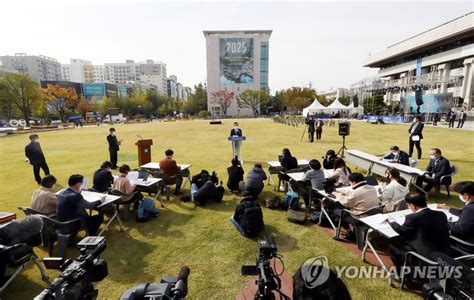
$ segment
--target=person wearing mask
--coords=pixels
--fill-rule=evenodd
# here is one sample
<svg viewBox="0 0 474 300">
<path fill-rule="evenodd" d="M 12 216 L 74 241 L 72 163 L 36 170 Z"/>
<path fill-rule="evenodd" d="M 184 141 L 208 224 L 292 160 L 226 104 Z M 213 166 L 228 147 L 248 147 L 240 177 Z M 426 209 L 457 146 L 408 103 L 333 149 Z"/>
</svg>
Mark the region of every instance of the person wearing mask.
<svg viewBox="0 0 474 300">
<path fill-rule="evenodd" d="M 409 251 L 414 251 L 433 261 L 432 253 L 436 251 L 450 255 L 451 251 L 450 246 L 448 224 L 446 214 L 440 211 L 432 210 L 428 208 L 425 194 L 420 192 L 406 194 L 405 200 L 413 213 L 406 216 L 402 226 L 390 218 L 386 220 L 395 232 L 399 234 L 403 241 L 401 244 L 391 243 L 388 247 L 388 252 L 395 267 L 399 271 L 403 265 L 405 260 L 405 254 Z"/>
<path fill-rule="evenodd" d="M 98 192 L 104 193 L 110 191 L 110 189 L 114 182 L 114 178 L 111 172 L 112 167 L 112 163 L 108 161 L 104 161 L 101 165 L 99 169 L 94 172 L 93 179 L 93 189 Z"/>
<path fill-rule="evenodd" d="M 112 169 L 117 169 L 118 153 L 122 140 L 118 140 L 116 136 L 116 132 L 115 128 L 110 128 L 109 130 L 109 134 L 107 137 L 107 139 L 109 146 L 110 161 L 112 165 Z"/>
<path fill-rule="evenodd" d="M 452 173 L 449 160 L 443 157 L 440 148 L 432 148 L 430 151 L 430 160 L 428 165 L 426 169 L 426 173 L 417 177 L 416 185 L 421 188 L 424 181 L 426 185 L 423 189 L 427 194 L 434 186 L 438 188 L 441 184 L 441 177 Z M 449 177 L 447 180 L 451 180 Z"/>
<path fill-rule="evenodd" d="M 321 119 L 318 118 L 318 119 L 316 123 L 316 138 L 317 140 L 321 140 L 322 134 L 324 123 Z"/>
<path fill-rule="evenodd" d="M 458 123 L 457 128 L 462 128 L 467 118 L 467 114 L 463 109 L 460 114 L 460 117 Z"/>
<path fill-rule="evenodd" d="M 420 143 L 422 138 L 423 140 L 423 136 L 422 131 L 423 131 L 424 125 L 421 121 L 421 116 L 417 115 L 416 117 L 415 115 L 414 121 L 410 126 L 408 130 L 409 136 L 409 157 L 412 157 L 414 146 L 416 147 L 418 155 L 418 159 L 421 159 L 422 151 Z"/>
<path fill-rule="evenodd" d="M 57 181 L 53 175 L 48 175 L 42 178 L 40 188 L 35 191 L 32 195 L 31 200 L 31 208 L 39 212 L 44 215 L 51 217 L 52 216 L 56 216 L 57 202 L 57 197 L 54 191 L 54 187 Z"/>
<path fill-rule="evenodd" d="M 383 157 L 383 159 L 387 160 L 392 163 L 396 163 L 409 166 L 409 157 L 407 153 L 403 151 L 400 150 L 398 146 L 393 146 L 390 148 L 391 152 L 391 153 Z"/>
<path fill-rule="evenodd" d="M 321 169 L 321 165 L 319 161 L 315 159 L 311 159 L 309 163 L 310 170 L 307 171 L 304 175 L 303 182 L 310 181 L 311 185 L 309 189 L 305 186 L 303 189 L 303 197 L 306 207 L 309 207 L 310 203 L 309 202 L 310 195 L 313 189 L 320 190 L 324 190 L 324 185 L 325 177 L 324 173 Z"/>
<path fill-rule="evenodd" d="M 315 124 L 315 120 L 311 117 L 309 116 L 309 112 L 308 115 L 305 121 L 305 125 L 306 124 L 308 128 L 308 132 L 309 140 L 311 143 L 314 142 Z"/>
<path fill-rule="evenodd" d="M 39 137 L 36 133 L 29 136 L 30 142 L 25 148 L 25 155 L 33 167 L 33 172 L 35 179 L 38 184 L 42 184 L 41 183 L 40 169 L 42 169 L 45 175 L 49 175 L 50 171 L 43 152 L 41 146 L 39 142 Z"/>
<path fill-rule="evenodd" d="M 252 169 L 248 172 L 247 177 L 245 182 L 241 182 L 239 183 L 239 187 L 241 191 L 246 191 L 250 192 L 253 197 L 257 199 L 258 196 L 262 191 L 264 187 L 264 182 L 267 178 L 266 174 L 263 169 L 261 164 L 260 163 L 256 163 Z"/>
<path fill-rule="evenodd" d="M 353 214 L 359 214 L 367 210 L 379 205 L 378 197 L 376 189 L 372 186 L 368 185 L 362 173 L 353 172 L 349 176 L 349 180 L 353 189 L 348 192 L 340 192 L 336 191 L 332 193 L 336 198 L 336 201 L 340 203 L 343 206 L 349 209 Z M 354 234 L 349 228 L 349 224 L 356 226 L 362 223 L 358 219 L 338 208 L 334 210 L 334 215 L 339 219 L 343 218 L 341 224 L 347 231 L 346 239 L 350 239 L 356 236 Z"/>
<path fill-rule="evenodd" d="M 138 202 L 139 200 L 143 199 L 143 195 L 139 192 L 135 192 L 135 186 L 131 184 L 130 180 L 126 177 L 131 170 L 127 164 L 124 164 L 119 167 L 119 175 L 114 179 L 113 184 L 113 189 L 121 193 L 121 204 L 125 204 Z"/>
<path fill-rule="evenodd" d="M 244 171 L 241 165 L 239 160 L 237 158 L 233 158 L 231 162 L 232 166 L 231 166 L 227 168 L 228 178 L 227 185 L 228 189 L 232 192 L 237 191 L 239 191 L 239 184 L 242 180 L 243 182 Z"/>
<path fill-rule="evenodd" d="M 99 200 L 92 202 L 85 200 L 81 194 L 81 185 L 82 187 L 84 176 L 77 174 L 69 176 L 68 183 L 68 188 L 60 192 L 57 198 L 57 217 L 60 222 L 66 222 L 78 218 L 82 218 L 85 222 L 90 236 L 95 236 L 97 233 L 101 223 L 103 222 L 103 217 L 102 213 L 91 216 L 87 214 L 86 209 L 95 209 L 105 201 L 105 195 Z M 79 228 L 74 229 L 78 230 Z"/>
<path fill-rule="evenodd" d="M 324 169 L 329 169 L 327 170 L 334 169 L 334 161 L 337 157 L 337 156 L 334 150 L 329 150 L 326 152 L 326 156 L 323 157 L 323 165 Z"/>
<path fill-rule="evenodd" d="M 181 175 L 181 169 L 173 158 L 174 154 L 174 151 L 168 148 L 165 152 L 165 158 L 159 162 L 160 169 L 162 173 L 167 175 L 164 181 L 164 185 L 171 185 L 175 184 L 176 186 L 175 191 L 175 195 L 179 195 L 183 193 L 180 190 L 183 181 L 183 177 Z"/>
<path fill-rule="evenodd" d="M 448 128 L 454 128 L 454 124 L 456 119 L 456 112 L 452 111 L 450 111 L 450 113 L 448 121 L 449 123 Z"/>
<path fill-rule="evenodd" d="M 233 127 L 230 132 L 230 137 L 235 136 L 242 137 L 242 131 L 239 127 L 239 126 L 238 122 L 234 122 L 233 125 Z M 236 159 L 240 159 L 240 153 L 241 145 L 241 141 L 234 141 L 234 155 L 238 158 Z"/>
<path fill-rule="evenodd" d="M 381 200 L 385 205 L 383 209 L 383 213 L 387 213 L 405 209 L 407 205 L 404 201 L 405 196 L 409 193 L 409 188 L 406 180 L 400 176 L 400 172 L 395 168 L 388 168 L 386 171 L 386 176 L 389 181 L 389 185 L 384 185 L 381 195 Z"/>
<path fill-rule="evenodd" d="M 334 161 L 333 167 L 334 173 L 331 177 L 327 178 L 327 181 L 332 182 L 334 182 L 334 187 L 346 186 L 350 185 L 349 175 L 351 174 L 351 170 L 346 166 L 345 161 L 341 158 L 336 158 Z"/>
<path fill-rule="evenodd" d="M 474 243 L 474 181 L 465 181 L 457 183 L 454 187 L 454 191 L 459 192 L 459 199 L 464 203 L 464 207 L 459 209 L 457 208 L 451 208 L 444 204 L 438 204 L 438 208 L 442 209 L 449 210 L 450 213 L 459 217 L 457 222 L 448 221 L 448 227 L 451 233 L 470 243 Z"/>
</svg>

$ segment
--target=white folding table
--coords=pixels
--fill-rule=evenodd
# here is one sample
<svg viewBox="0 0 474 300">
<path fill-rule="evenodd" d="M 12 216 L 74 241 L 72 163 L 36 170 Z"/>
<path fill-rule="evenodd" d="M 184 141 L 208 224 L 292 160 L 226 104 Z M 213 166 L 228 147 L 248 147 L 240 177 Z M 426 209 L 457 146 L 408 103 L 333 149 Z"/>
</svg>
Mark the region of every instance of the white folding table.
<svg viewBox="0 0 474 300">
<path fill-rule="evenodd" d="M 100 193 L 96 192 L 88 191 L 83 190 L 81 194 L 85 200 L 91 203 L 100 200 L 105 196 L 105 201 L 96 208 L 101 208 L 110 205 L 113 207 L 114 212 L 113 216 L 109 219 L 105 226 L 102 230 L 97 236 L 101 236 L 103 233 L 109 226 L 113 221 L 115 219 L 117 219 L 119 223 L 120 230 L 122 233 L 123 229 L 122 222 L 121 222 L 118 211 L 115 205 L 117 201 L 122 197 L 114 195 Z"/>
<path fill-rule="evenodd" d="M 272 184 L 274 190 L 275 188 L 275 184 L 272 177 L 272 174 L 277 174 L 281 171 L 283 170 L 283 169 L 280 162 L 278 161 L 268 161 L 267 163 L 269 167 L 268 168 L 268 184 Z M 298 168 L 300 168 L 305 167 L 309 165 L 309 160 L 305 159 L 302 159 L 298 160 Z"/>
<path fill-rule="evenodd" d="M 145 169 L 153 171 L 160 171 L 160 168 L 159 163 L 154 162 L 150 162 L 139 167 L 142 169 Z M 181 171 L 189 170 L 192 165 L 190 164 L 176 164 L 180 167 Z M 188 171 L 187 180 L 191 186 L 191 173 L 189 172 Z M 183 186 L 184 187 L 186 182 L 185 182 Z"/>
</svg>

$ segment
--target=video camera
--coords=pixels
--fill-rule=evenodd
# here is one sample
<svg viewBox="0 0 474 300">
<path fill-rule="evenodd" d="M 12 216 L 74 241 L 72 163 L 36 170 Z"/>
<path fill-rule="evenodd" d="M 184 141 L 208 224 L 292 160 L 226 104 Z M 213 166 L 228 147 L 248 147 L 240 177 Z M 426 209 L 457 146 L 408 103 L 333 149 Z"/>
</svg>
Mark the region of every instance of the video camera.
<svg viewBox="0 0 474 300">
<path fill-rule="evenodd" d="M 34 299 L 37 300 L 45 300 L 54 299 L 58 300 L 65 299 L 96 299 L 98 295 L 98 290 L 94 288 L 93 282 L 98 282 L 103 280 L 108 274 L 108 270 L 106 261 L 98 257 L 106 249 L 106 242 L 104 237 L 90 236 L 81 240 L 76 246 L 80 251 L 80 256 L 76 259 L 68 259 L 64 262 L 62 258 L 45 258 L 43 261 L 47 269 L 58 269 L 62 272 L 59 277 L 55 279 L 53 283 Z"/>
<path fill-rule="evenodd" d="M 423 293 L 424 299 L 429 300 L 441 299 L 472 300 L 474 296 L 474 273 L 470 268 L 470 267 L 442 253 L 434 252 L 432 256 L 437 257 L 437 262 L 444 268 L 451 269 L 451 272 L 446 272 L 446 274 L 452 274 L 447 278 L 440 279 L 445 282 L 444 287 L 438 282 L 431 282 L 423 285 Z"/>
<path fill-rule="evenodd" d="M 277 258 L 283 263 L 280 256 L 278 256 L 276 243 L 273 237 L 260 239 L 257 242 L 259 253 L 256 260 L 256 266 L 242 266 L 241 271 L 242 275 L 247 276 L 258 276 L 258 279 L 256 280 L 257 290 L 255 295 L 255 299 L 275 299 L 274 291 L 280 294 L 283 299 L 291 299 L 280 291 L 281 285 L 281 281 L 279 277 L 280 274 L 276 274 L 270 263 L 271 258 Z"/>
<path fill-rule="evenodd" d="M 156 283 L 150 284 L 151 283 L 141 284 L 130 289 L 125 292 L 121 295 L 120 300 L 137 300 L 148 299 L 152 300 L 171 299 L 184 299 L 187 295 L 187 288 L 188 290 L 187 282 L 190 270 L 187 266 L 181 268 L 177 278 L 173 276 L 168 276 L 162 277 L 160 283 Z"/>
</svg>

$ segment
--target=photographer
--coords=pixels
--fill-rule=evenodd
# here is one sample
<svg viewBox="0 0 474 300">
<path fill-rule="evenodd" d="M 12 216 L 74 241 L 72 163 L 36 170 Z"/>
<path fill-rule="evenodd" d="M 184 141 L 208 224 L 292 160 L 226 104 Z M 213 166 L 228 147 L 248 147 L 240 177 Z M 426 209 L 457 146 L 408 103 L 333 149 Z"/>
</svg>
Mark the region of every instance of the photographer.
<svg viewBox="0 0 474 300">
<path fill-rule="evenodd" d="M 234 215 L 230 217 L 231 222 L 232 222 L 240 233 L 244 236 L 251 236 L 256 234 L 264 230 L 263 214 L 260 205 L 253 198 L 252 193 L 248 191 L 244 191 L 241 196 L 241 200 L 240 204 L 236 207 Z"/>
<path fill-rule="evenodd" d="M 192 183 L 191 188 L 191 198 L 194 203 L 199 206 L 205 205 L 211 202 L 221 202 L 225 191 L 225 188 L 220 184 L 216 173 L 214 171 L 207 181 L 199 188 L 197 183 Z"/>
<path fill-rule="evenodd" d="M 334 167 L 334 161 L 337 157 L 337 156 L 334 150 L 328 150 L 323 158 L 323 165 L 324 169 L 333 169 Z"/>
</svg>

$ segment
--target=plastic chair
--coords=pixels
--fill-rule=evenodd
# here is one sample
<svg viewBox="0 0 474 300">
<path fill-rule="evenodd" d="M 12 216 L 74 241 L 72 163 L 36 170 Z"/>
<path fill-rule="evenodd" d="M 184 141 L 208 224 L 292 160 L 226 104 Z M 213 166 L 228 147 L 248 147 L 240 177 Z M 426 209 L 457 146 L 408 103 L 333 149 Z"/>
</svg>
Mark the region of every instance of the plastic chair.
<svg viewBox="0 0 474 300">
<path fill-rule="evenodd" d="M 51 235 L 55 235 L 54 230 L 54 228 L 51 228 L 44 225 L 41 233 L 43 244 L 44 247 L 48 247 L 51 240 Z M 29 207 L 18 206 L 18 210 L 19 208 L 26 216 L 35 215 L 44 215 L 44 214 L 40 212 Z M 54 219 L 57 215 L 49 215 L 47 216 Z"/>
<path fill-rule="evenodd" d="M 452 181 L 452 177 L 458 172 L 458 168 L 454 165 L 452 165 L 451 168 L 451 174 L 442 176 L 440 179 L 440 185 L 435 187 L 437 191 L 439 194 L 441 185 L 444 185 L 446 188 L 447 193 L 448 197 L 450 197 L 450 193 L 449 186 L 451 185 Z"/>
</svg>

